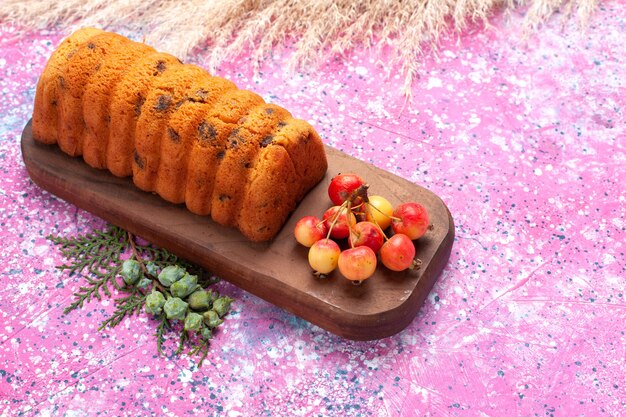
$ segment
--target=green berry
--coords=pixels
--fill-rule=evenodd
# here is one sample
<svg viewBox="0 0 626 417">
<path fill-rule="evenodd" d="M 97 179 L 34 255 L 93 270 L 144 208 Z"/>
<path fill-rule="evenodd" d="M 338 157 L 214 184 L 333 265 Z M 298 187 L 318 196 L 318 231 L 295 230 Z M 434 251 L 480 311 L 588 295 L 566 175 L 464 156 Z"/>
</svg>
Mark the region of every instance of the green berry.
<svg viewBox="0 0 626 417">
<path fill-rule="evenodd" d="M 151 276 L 156 277 L 158 276 L 158 267 L 153 261 L 149 261 L 146 265 L 146 269 Z"/>
<path fill-rule="evenodd" d="M 184 276 L 172 284 L 171 283 L 170 289 L 172 296 L 182 298 L 186 297 L 192 293 L 198 288 L 197 281 L 197 276 L 188 274 L 186 273 Z"/>
<path fill-rule="evenodd" d="M 145 309 L 146 313 L 150 314 L 157 315 L 161 313 L 166 302 L 165 298 L 161 292 L 154 290 L 149 294 L 147 295 L 145 305 Z"/>
<path fill-rule="evenodd" d="M 212 329 L 207 327 L 203 327 L 201 331 L 201 336 L 206 340 L 210 340 L 212 337 Z"/>
<path fill-rule="evenodd" d="M 223 321 L 215 311 L 211 310 L 210 310 L 203 313 L 204 323 L 210 328 L 215 328 L 219 326 Z"/>
<path fill-rule="evenodd" d="M 190 295 L 187 300 L 189 304 L 190 308 L 200 311 L 205 311 L 209 309 L 211 305 L 212 299 L 212 291 L 197 290 Z"/>
<path fill-rule="evenodd" d="M 127 260 L 123 262 L 122 267 L 120 274 L 121 274 L 124 281 L 127 285 L 133 285 L 138 281 L 141 276 L 141 267 L 139 263 L 135 260 Z"/>
<path fill-rule="evenodd" d="M 213 303 L 213 310 L 220 316 L 218 317 L 222 317 L 229 311 L 231 303 L 234 300 L 229 297 L 225 296 L 224 296 L 217 298 Z"/>
<path fill-rule="evenodd" d="M 171 286 L 174 283 L 183 277 L 186 273 L 185 269 L 177 265 L 171 265 L 166 267 L 159 273 L 158 278 L 159 282 L 163 285 L 167 287 Z"/>
<path fill-rule="evenodd" d="M 184 323 L 184 330 L 189 331 L 195 331 L 200 330 L 202 324 L 203 318 L 203 316 L 197 313 L 194 312 L 190 312 L 186 315 Z"/>
<path fill-rule="evenodd" d="M 138 283 L 137 282 L 137 287 L 143 289 L 147 289 L 150 285 L 152 283 L 152 279 L 145 277 L 141 279 L 140 279 Z"/>
<path fill-rule="evenodd" d="M 168 298 L 163 307 L 164 310 L 168 319 L 179 320 L 184 320 L 186 313 L 188 309 L 188 304 L 181 299 L 177 297 Z"/>
</svg>

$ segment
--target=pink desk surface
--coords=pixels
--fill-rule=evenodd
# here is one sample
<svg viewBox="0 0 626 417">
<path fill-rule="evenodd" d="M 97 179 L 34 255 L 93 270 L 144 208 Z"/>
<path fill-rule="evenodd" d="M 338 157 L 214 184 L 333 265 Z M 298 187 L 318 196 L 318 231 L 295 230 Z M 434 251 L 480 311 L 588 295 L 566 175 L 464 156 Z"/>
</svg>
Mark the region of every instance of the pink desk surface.
<svg viewBox="0 0 626 417">
<path fill-rule="evenodd" d="M 98 332 L 95 327 L 113 311 L 111 302 L 92 302 L 85 309 L 62 315 L 80 281 L 54 269 L 64 261 L 44 236 L 51 233 L 70 234 L 104 226 L 101 220 L 41 190 L 30 181 L 20 158 L 19 136 L 31 113 L 36 79 L 52 50 L 67 33 L 63 27 L 16 36 L 20 29 L 5 25 L 0 32 L 0 241 L 0 415 L 129 416 L 143 415 L 292 416 L 604 416 L 626 415 L 626 74 L 626 2 L 606 1 L 594 16 L 585 32 L 579 32 L 575 23 L 556 19 L 523 41 L 520 16 L 496 17 L 490 30 L 472 27 L 461 36 L 445 35 L 437 55 L 427 53 L 410 104 L 400 96 L 401 78 L 393 73 L 388 78 L 365 50 L 325 64 L 316 72 L 291 74 L 282 68 L 287 55 L 264 62 L 259 77 L 253 77 L 251 62 L 245 58 L 219 69 L 220 74 L 313 122 L 327 144 L 432 190 L 448 204 L 456 223 L 456 237 L 450 261 L 419 314 L 404 332 L 383 340 L 364 342 L 345 341 L 225 282 L 218 288 L 236 299 L 233 311 L 214 341 L 210 355 L 202 369 L 189 357 L 157 357 L 153 321 L 136 316 L 112 331 Z M 190 61 L 203 63 L 207 53 L 199 50 Z"/>
</svg>

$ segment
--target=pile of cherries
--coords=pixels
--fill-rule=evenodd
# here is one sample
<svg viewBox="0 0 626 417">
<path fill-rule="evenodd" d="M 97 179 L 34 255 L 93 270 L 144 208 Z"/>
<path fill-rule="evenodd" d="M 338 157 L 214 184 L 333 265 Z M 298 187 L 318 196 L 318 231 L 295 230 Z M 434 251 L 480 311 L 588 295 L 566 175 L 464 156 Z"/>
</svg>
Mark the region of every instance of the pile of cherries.
<svg viewBox="0 0 626 417">
<path fill-rule="evenodd" d="M 385 267 L 394 271 L 419 268 L 421 261 L 415 258 L 415 247 L 413 241 L 423 236 L 429 228 L 429 220 L 427 211 L 421 204 L 414 202 L 401 203 L 394 208 L 385 197 L 377 195 L 368 195 L 368 186 L 360 176 L 351 173 L 337 175 L 332 179 L 328 188 L 328 194 L 333 205 L 323 213 L 322 220 L 311 215 L 301 218 L 295 225 L 294 234 L 297 241 L 305 247 L 309 247 L 308 260 L 316 275 L 320 277 L 325 277 L 337 268 L 343 276 L 355 284 L 359 284 L 373 275 L 377 269 L 378 256 Z M 342 250 L 339 243 L 348 248 Z"/>
</svg>

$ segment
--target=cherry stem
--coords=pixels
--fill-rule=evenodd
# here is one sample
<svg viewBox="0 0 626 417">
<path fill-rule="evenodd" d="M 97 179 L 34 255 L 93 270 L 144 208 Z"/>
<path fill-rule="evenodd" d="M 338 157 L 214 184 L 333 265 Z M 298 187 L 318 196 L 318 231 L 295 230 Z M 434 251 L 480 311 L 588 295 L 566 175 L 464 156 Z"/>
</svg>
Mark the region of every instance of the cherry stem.
<svg viewBox="0 0 626 417">
<path fill-rule="evenodd" d="M 420 269 L 422 264 L 423 263 L 421 259 L 417 258 L 415 258 L 412 263 L 410 267 L 411 269 L 416 270 L 416 271 Z"/>
<path fill-rule="evenodd" d="M 334 215 L 326 237 L 327 241 L 329 239 L 331 234 L 332 230 L 337 222 L 343 210 L 347 205 L 349 200 L 345 200 Z"/>
<path fill-rule="evenodd" d="M 372 205 L 373 204 L 369 204 L 367 205 L 368 209 L 372 208 L 379 212 L 380 213 L 384 216 L 388 218 L 389 218 L 393 219 L 394 217 L 388 215 L 382 211 L 377 207 Z"/>
<path fill-rule="evenodd" d="M 350 223 L 349 215 L 351 212 L 351 200 L 347 200 L 346 213 L 346 222 L 348 223 L 349 235 L 348 239 L 350 243 L 351 248 L 354 248 L 353 240 L 352 239 L 353 229 L 351 224 Z"/>
<path fill-rule="evenodd" d="M 384 215 L 388 217 L 390 216 L 388 216 L 376 207 L 369 203 L 367 203 L 365 207 L 368 213 L 373 220 L 376 225 L 380 230 L 385 240 L 386 241 L 390 240 L 389 239 L 382 228 L 381 228 L 376 219 L 373 215 L 370 209 L 372 207 Z"/>
<path fill-rule="evenodd" d="M 395 220 L 400 221 L 401 219 L 401 218 L 393 216 L 390 216 L 385 213 L 379 209 L 377 207 L 370 204 L 368 204 L 368 207 L 373 207 L 373 208 L 384 216 L 391 219 L 391 220 Z"/>
</svg>

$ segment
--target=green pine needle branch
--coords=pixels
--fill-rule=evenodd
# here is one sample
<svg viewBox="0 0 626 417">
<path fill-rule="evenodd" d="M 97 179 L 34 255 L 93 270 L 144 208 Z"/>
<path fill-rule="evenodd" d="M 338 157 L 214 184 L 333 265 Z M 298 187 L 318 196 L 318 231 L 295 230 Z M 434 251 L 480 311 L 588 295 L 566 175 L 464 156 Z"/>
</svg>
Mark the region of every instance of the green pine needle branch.
<svg viewBox="0 0 626 417">
<path fill-rule="evenodd" d="M 191 330 L 187 329 L 187 324 L 183 327 L 180 318 L 171 318 L 160 306 L 158 314 L 151 314 L 156 323 L 155 335 L 158 354 L 164 354 L 164 345 L 170 333 L 178 333 L 178 342 L 174 355 L 182 354 L 187 347 L 189 355 L 200 355 L 199 367 L 208 354 L 210 339 L 215 328 L 222 322 L 220 318 L 229 310 L 231 300 L 227 297 L 221 297 L 214 291 L 204 291 L 207 287 L 218 281 L 216 277 L 162 248 L 156 247 L 148 243 L 141 243 L 130 233 L 116 226 L 110 226 L 107 230 L 95 231 L 72 237 L 50 236 L 46 237 L 56 245 L 67 262 L 57 267 L 63 271 L 68 271 L 70 275 L 78 275 L 84 282 L 74 294 L 74 301 L 64 309 L 64 315 L 81 308 L 95 298 L 100 300 L 104 297 L 114 298 L 115 311 L 99 325 L 98 330 L 117 327 L 125 318 L 140 314 L 146 307 L 146 301 L 151 293 L 159 292 L 167 299 L 174 297 L 170 288 L 160 283 L 156 272 L 170 266 L 177 266 L 187 273 L 197 278 L 196 292 L 203 292 L 216 305 L 207 305 L 207 309 L 211 308 L 210 322 L 206 319 Z M 129 258 L 140 266 L 132 283 L 126 283 L 128 272 L 123 270 L 124 258 Z M 189 313 L 196 315 L 203 312 L 187 309 Z M 114 294 L 124 294 L 116 299 Z M 152 269 L 147 268 L 148 263 Z"/>
</svg>

